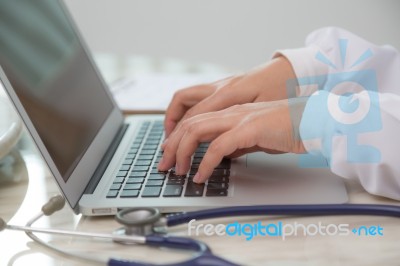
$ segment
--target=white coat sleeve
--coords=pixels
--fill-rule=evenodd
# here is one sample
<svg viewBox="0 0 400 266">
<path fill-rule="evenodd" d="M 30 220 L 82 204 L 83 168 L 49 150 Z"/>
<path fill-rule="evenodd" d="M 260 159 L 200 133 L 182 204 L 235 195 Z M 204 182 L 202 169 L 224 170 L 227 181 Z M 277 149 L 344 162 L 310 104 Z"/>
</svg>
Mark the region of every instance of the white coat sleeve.
<svg viewBox="0 0 400 266">
<path fill-rule="evenodd" d="M 400 54 L 393 47 L 375 45 L 345 30 L 337 28 L 324 28 L 313 32 L 306 38 L 306 47 L 298 49 L 290 49 L 278 51 L 275 56 L 283 55 L 290 61 L 296 74 L 298 85 L 296 89 L 297 96 L 309 96 L 300 124 L 300 135 L 307 152 L 321 155 L 326 158 L 332 171 L 343 178 L 357 179 L 367 191 L 373 194 L 400 200 Z"/>
</svg>

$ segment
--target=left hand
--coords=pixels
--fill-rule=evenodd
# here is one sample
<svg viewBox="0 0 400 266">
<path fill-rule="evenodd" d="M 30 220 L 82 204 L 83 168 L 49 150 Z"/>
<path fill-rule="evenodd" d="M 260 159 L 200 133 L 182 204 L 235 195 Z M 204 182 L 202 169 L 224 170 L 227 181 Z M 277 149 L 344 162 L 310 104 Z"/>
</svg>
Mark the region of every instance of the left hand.
<svg viewBox="0 0 400 266">
<path fill-rule="evenodd" d="M 270 102 L 252 103 L 240 105 L 236 105 L 220 111 L 200 114 L 187 119 L 178 125 L 176 129 L 169 137 L 164 146 L 164 155 L 158 166 L 160 171 L 167 171 L 175 165 L 175 170 L 178 175 L 184 175 L 189 171 L 191 158 L 196 149 L 201 142 L 211 142 L 207 151 L 199 167 L 198 172 L 194 178 L 195 183 L 203 183 L 212 174 L 213 170 L 222 160 L 225 156 L 232 157 L 236 157 L 249 152 L 260 151 L 264 151 L 270 153 L 281 153 L 285 152 L 300 153 L 304 153 L 305 149 L 299 137 L 298 130 L 298 125 L 292 125 L 292 120 L 290 116 L 289 105 L 288 99 Z"/>
</svg>

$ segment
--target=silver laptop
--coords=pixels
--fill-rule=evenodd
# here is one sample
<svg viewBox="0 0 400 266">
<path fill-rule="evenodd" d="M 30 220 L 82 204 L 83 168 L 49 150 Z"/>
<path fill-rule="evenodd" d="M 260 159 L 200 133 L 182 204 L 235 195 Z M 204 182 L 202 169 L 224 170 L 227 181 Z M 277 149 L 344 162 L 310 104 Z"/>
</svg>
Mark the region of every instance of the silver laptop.
<svg viewBox="0 0 400 266">
<path fill-rule="evenodd" d="M 114 101 L 107 86 L 101 77 L 85 45 L 64 5 L 58 1 L 50 0 L 0 1 L 0 78 L 6 90 L 69 204 L 75 212 L 93 216 L 115 214 L 119 209 L 136 206 L 158 207 L 163 212 L 171 212 L 234 205 L 270 204 L 343 203 L 348 200 L 343 181 L 326 169 L 300 169 L 295 155 L 268 155 L 264 153 L 255 153 L 233 160 L 224 159 L 214 172 L 212 177 L 203 186 L 193 183 L 192 178 L 207 148 L 207 143 L 201 144 L 193 156 L 192 168 L 186 176 L 176 176 L 173 170 L 163 174 L 157 171 L 157 164 L 162 154 L 159 145 L 164 136 L 163 125 L 163 116 L 151 115 L 136 115 L 124 117 Z"/>
</svg>

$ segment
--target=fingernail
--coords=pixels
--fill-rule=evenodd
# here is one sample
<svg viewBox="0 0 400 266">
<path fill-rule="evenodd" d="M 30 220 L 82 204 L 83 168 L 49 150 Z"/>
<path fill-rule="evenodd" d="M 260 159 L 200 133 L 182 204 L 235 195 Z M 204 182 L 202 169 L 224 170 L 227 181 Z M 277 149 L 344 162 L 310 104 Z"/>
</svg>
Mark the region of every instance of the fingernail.
<svg viewBox="0 0 400 266">
<path fill-rule="evenodd" d="M 199 172 L 197 172 L 193 178 L 193 181 L 196 183 L 200 183 L 201 181 L 201 177 Z"/>
<path fill-rule="evenodd" d="M 164 158 L 162 157 L 158 164 L 158 169 L 161 169 L 162 171 L 164 163 Z"/>
<path fill-rule="evenodd" d="M 175 166 L 175 173 L 180 174 L 181 174 L 180 169 L 180 167 L 177 163 Z"/>
<path fill-rule="evenodd" d="M 167 144 L 168 139 L 167 137 L 161 145 L 161 147 L 164 151 L 164 149 Z"/>
</svg>

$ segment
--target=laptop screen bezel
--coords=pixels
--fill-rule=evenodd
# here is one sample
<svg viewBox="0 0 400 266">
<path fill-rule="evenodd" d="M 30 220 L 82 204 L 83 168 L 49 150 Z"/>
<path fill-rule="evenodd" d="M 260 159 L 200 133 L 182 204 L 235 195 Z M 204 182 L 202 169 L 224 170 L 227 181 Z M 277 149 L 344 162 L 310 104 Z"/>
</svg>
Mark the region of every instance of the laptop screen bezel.
<svg viewBox="0 0 400 266">
<path fill-rule="evenodd" d="M 105 90 L 107 96 L 110 100 L 113 106 L 111 111 L 75 168 L 72 172 L 67 181 L 64 181 L 63 177 L 37 131 L 8 79 L 0 65 L 0 79 L 4 86 L 5 90 L 24 123 L 29 133 L 39 150 L 49 169 L 56 180 L 58 185 L 72 209 L 77 212 L 78 203 L 93 175 L 114 138 L 123 123 L 124 118 L 122 113 L 115 102 L 108 87 L 94 61 L 89 50 L 65 4 L 59 0 L 59 3 L 88 59 L 90 64 L 99 80 L 102 85 L 101 89 Z M 34 178 L 32 175 L 32 180 L 34 183 Z"/>
</svg>

